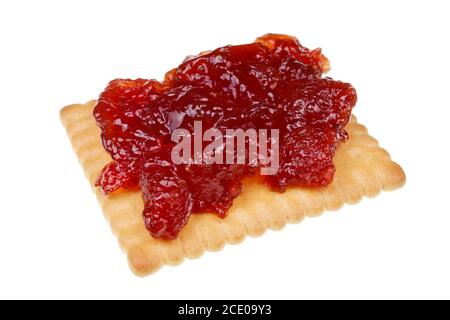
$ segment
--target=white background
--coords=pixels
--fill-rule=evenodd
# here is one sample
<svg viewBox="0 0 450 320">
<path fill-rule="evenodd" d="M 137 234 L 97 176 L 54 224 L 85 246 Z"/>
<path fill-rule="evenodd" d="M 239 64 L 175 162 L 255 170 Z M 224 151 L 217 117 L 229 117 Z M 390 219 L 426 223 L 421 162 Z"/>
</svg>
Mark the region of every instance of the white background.
<svg viewBox="0 0 450 320">
<path fill-rule="evenodd" d="M 77 1 L 41 1 L 0 1 L 0 155 L 0 298 L 11 298 L 281 298 L 450 298 L 449 130 L 450 126 L 449 6 L 447 1 L 242 1 Z M 162 78 L 164 72 L 180 63 L 184 56 L 227 44 L 247 43 L 268 31 L 296 35 L 309 48 L 322 47 L 332 66 L 331 77 L 351 82 L 356 87 L 359 99 L 354 112 L 406 172 L 408 180 L 404 188 L 319 217 L 286 227 L 282 232 L 267 232 L 263 237 L 247 240 L 241 245 L 227 247 L 219 253 L 206 253 L 201 259 L 188 261 L 177 267 L 167 267 L 147 278 L 137 278 L 128 269 L 126 259 L 102 214 L 72 150 L 59 119 L 59 109 L 65 105 L 95 99 L 109 80 L 118 77 Z"/>
</svg>

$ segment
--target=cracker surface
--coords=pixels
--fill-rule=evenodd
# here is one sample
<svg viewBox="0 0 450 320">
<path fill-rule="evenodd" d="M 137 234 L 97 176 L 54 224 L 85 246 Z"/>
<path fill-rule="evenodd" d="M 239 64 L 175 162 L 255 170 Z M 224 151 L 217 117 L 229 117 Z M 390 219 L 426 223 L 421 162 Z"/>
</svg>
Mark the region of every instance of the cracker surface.
<svg viewBox="0 0 450 320">
<path fill-rule="evenodd" d="M 222 219 L 213 214 L 193 214 L 176 240 L 157 240 L 151 237 L 145 227 L 142 217 L 143 203 L 140 192 L 121 189 L 107 196 L 98 188 L 94 186 L 95 181 L 104 166 L 112 160 L 100 142 L 100 131 L 92 114 L 96 100 L 83 104 L 76 104 L 64 107 L 60 112 L 61 120 L 66 129 L 74 150 L 93 189 L 112 230 L 117 237 L 121 248 L 126 252 L 130 267 L 135 274 L 142 276 L 153 273 L 165 265 L 178 265 L 186 258 L 198 258 L 206 251 L 217 251 L 223 248 L 227 243 L 234 244 L 242 242 L 247 236 L 260 236 L 268 229 L 280 230 L 288 223 L 298 223 L 308 216 L 317 216 L 326 210 L 331 211 L 339 209 L 346 203 L 352 204 L 360 201 L 362 197 L 374 197 L 383 190 L 388 191 L 401 187 L 405 182 L 405 174 L 400 166 L 392 161 L 388 152 L 379 147 L 377 140 L 370 136 L 366 128 L 353 116 L 346 128 L 349 134 L 349 140 L 339 145 L 334 160 L 336 172 L 333 182 L 325 188 L 311 188 L 289 187 L 285 193 L 273 192 L 256 178 L 244 179 L 242 192 L 235 200 L 226 218 Z"/>
</svg>

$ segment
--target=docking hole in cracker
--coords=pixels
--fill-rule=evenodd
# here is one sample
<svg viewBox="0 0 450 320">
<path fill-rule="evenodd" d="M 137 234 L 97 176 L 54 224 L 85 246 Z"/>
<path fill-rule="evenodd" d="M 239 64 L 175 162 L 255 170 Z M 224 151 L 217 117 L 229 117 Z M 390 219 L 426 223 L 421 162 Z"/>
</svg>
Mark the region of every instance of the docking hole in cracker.
<svg viewBox="0 0 450 320">
<path fill-rule="evenodd" d="M 404 185 L 405 177 L 402 169 L 351 114 L 357 99 L 355 90 L 350 84 L 322 76 L 329 70 L 329 62 L 320 49 L 310 50 L 302 46 L 296 38 L 285 35 L 267 34 L 249 44 L 223 47 L 187 58 L 178 67 L 167 72 L 163 81 L 139 79 L 116 79 L 110 82 L 97 100 L 65 107 L 61 111 L 61 117 L 73 147 L 122 248 L 127 253 L 130 267 L 138 275 L 147 275 L 166 265 L 177 265 L 185 259 L 199 257 L 205 250 L 218 251 L 227 243 L 240 243 L 247 235 L 258 236 L 268 229 L 279 230 L 287 223 L 297 223 L 307 216 L 317 216 L 325 210 L 337 210 L 345 203 L 356 203 L 364 196 L 373 197 L 383 190 L 393 190 Z"/>
</svg>

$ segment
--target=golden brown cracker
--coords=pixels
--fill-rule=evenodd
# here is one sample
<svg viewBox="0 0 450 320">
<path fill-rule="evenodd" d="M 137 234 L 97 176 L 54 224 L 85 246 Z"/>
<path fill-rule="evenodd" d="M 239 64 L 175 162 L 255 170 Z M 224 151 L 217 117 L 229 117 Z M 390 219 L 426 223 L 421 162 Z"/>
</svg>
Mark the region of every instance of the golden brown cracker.
<svg viewBox="0 0 450 320">
<path fill-rule="evenodd" d="M 357 203 L 363 196 L 374 197 L 382 190 L 391 190 L 401 187 L 405 182 L 405 174 L 399 165 L 392 161 L 387 151 L 379 147 L 377 141 L 367 133 L 367 129 L 352 116 L 347 128 L 350 137 L 348 141 L 339 145 L 334 160 L 336 172 L 333 182 L 327 187 L 310 189 L 291 186 L 285 193 L 272 192 L 256 178 L 252 178 L 244 180 L 242 193 L 235 201 L 226 218 L 222 220 L 213 214 L 193 214 L 177 240 L 157 240 L 151 237 L 145 227 L 142 217 L 143 202 L 140 191 L 119 190 L 106 197 L 99 188 L 94 187 L 94 183 L 102 168 L 112 160 L 100 143 L 100 132 L 91 113 L 96 101 L 91 101 L 85 104 L 70 105 L 61 110 L 61 120 L 66 129 L 74 150 L 91 185 L 94 189 L 100 204 L 122 249 L 127 253 L 129 264 L 134 273 L 138 275 L 146 275 L 154 272 L 164 265 L 178 265 L 186 258 L 198 258 L 206 251 L 218 251 L 228 243 L 234 244 L 243 241 L 246 236 L 258 236 L 264 233 L 267 229 L 280 230 L 288 223 L 298 223 L 306 216 L 318 216 L 325 210 L 337 210 L 345 203 Z"/>
</svg>

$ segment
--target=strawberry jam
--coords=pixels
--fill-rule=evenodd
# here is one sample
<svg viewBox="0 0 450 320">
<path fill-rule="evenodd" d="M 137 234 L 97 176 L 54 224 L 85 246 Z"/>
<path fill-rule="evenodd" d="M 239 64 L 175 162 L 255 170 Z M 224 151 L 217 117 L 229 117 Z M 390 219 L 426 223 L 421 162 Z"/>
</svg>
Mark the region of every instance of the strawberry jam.
<svg viewBox="0 0 450 320">
<path fill-rule="evenodd" d="M 194 133 L 194 122 L 202 121 L 203 130 L 215 128 L 223 132 L 228 129 L 279 129 L 279 165 L 276 174 L 264 176 L 264 180 L 272 189 L 282 192 L 290 185 L 309 187 L 324 187 L 332 181 L 334 173 L 333 157 L 338 143 L 348 138 L 344 128 L 347 123 L 356 100 L 356 92 L 350 84 L 322 76 L 329 68 L 328 60 L 323 56 L 320 49 L 310 50 L 302 46 L 295 37 L 283 35 L 268 34 L 249 44 L 223 47 L 188 58 L 180 65 L 166 74 L 164 81 L 138 79 L 134 80 L 118 79 L 111 81 L 99 98 L 93 114 L 101 131 L 101 139 L 104 147 L 113 161 L 104 167 L 96 183 L 107 194 L 121 188 L 142 190 L 144 204 L 143 219 L 148 230 L 154 238 L 175 239 L 193 212 L 214 212 L 223 218 L 241 191 L 241 182 L 244 177 L 260 173 L 262 164 L 225 164 L 204 162 L 195 162 L 176 164 L 170 157 L 175 144 L 171 137 L 172 133 L 179 128 Z"/>
</svg>

